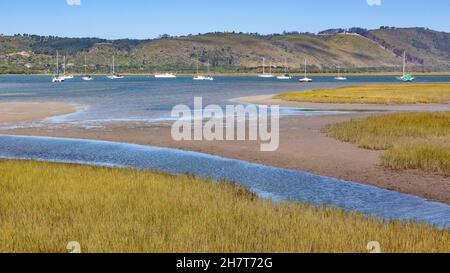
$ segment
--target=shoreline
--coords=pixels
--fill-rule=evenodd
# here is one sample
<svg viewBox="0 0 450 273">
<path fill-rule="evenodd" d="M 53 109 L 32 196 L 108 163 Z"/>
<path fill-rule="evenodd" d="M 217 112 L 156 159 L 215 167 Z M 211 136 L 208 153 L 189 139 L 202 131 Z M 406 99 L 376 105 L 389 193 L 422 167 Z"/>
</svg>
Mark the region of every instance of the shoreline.
<svg viewBox="0 0 450 273">
<path fill-rule="evenodd" d="M 318 116 L 292 116 L 282 117 L 280 121 L 280 147 L 277 151 L 269 153 L 260 152 L 260 141 L 189 141 L 177 142 L 172 139 L 170 124 L 130 124 L 126 122 L 115 122 L 104 124 L 97 128 L 85 128 L 79 125 L 69 126 L 59 125 L 55 127 L 40 126 L 31 128 L 15 128 L 8 130 L 0 130 L 0 134 L 8 135 L 41 136 L 112 141 L 150 146 L 172 148 L 203 153 L 265 165 L 308 172 L 313 174 L 371 185 L 386 189 L 418 196 L 428 199 L 450 204 L 450 181 L 447 177 L 418 170 L 390 170 L 379 165 L 379 158 L 382 152 L 362 149 L 355 145 L 341 142 L 327 136 L 322 130 L 327 126 L 349 120 L 384 114 L 391 111 L 449 111 L 449 105 L 391 105 L 387 106 L 373 105 L 344 105 L 304 104 L 275 100 L 269 95 L 238 98 L 235 100 L 249 103 L 264 104 L 279 104 L 283 106 L 313 109 L 320 106 L 319 110 L 349 110 L 349 112 L 336 115 L 330 114 Z M 39 115 L 31 113 L 24 116 L 32 116 L 23 122 L 42 120 L 50 117 L 61 116 L 76 112 L 76 108 L 72 105 L 54 103 L 66 111 L 49 112 L 48 107 L 53 103 L 33 103 L 41 106 L 33 111 L 41 111 Z M 20 108 L 20 103 L 13 103 L 9 106 L 23 111 L 31 109 L 30 103 L 23 103 Z"/>
<path fill-rule="evenodd" d="M 14 125 L 19 123 L 32 122 L 44 120 L 48 118 L 52 118 L 72 114 L 77 112 L 79 107 L 75 105 L 70 104 L 66 103 L 54 102 L 0 102 L 0 125 Z"/>
<path fill-rule="evenodd" d="M 390 76 L 395 77 L 402 73 L 394 72 L 364 72 L 358 73 L 354 72 L 352 73 L 346 73 L 346 76 L 353 77 L 363 77 Z M 235 73 L 232 72 L 228 73 L 211 73 L 212 76 L 227 77 L 255 77 L 259 75 L 259 73 Z M 410 72 L 416 76 L 450 76 L 450 71 L 445 72 Z M 54 76 L 54 74 L 47 74 L 43 73 L 41 74 L 0 74 L 0 78 L 2 76 Z M 314 73 L 312 72 L 308 74 L 313 77 L 336 77 L 337 72 L 335 73 Z M 156 73 L 121 73 L 122 75 L 127 76 L 152 76 Z M 181 77 L 185 76 L 186 77 L 196 76 L 196 73 L 182 73 L 171 72 Z M 305 73 L 290 73 L 291 76 L 298 77 L 303 77 Z M 105 76 L 110 75 L 105 73 L 101 73 L 97 74 L 91 74 L 91 76 Z M 84 76 L 84 74 L 76 73 L 73 76 L 80 77 Z M 274 75 L 283 74 L 281 73 L 274 73 Z"/>
<path fill-rule="evenodd" d="M 260 152 L 260 142 L 238 141 L 188 141 L 178 142 L 171 139 L 171 127 L 167 125 L 130 125 L 125 122 L 116 122 L 100 128 L 89 129 L 78 127 L 48 129 L 44 127 L 26 128 L 21 128 L 0 132 L 5 135 L 42 136 L 80 139 L 101 140 L 177 149 L 202 153 L 287 169 L 298 170 L 318 175 L 366 184 L 390 190 L 414 195 L 443 203 L 450 204 L 450 180 L 446 177 L 417 170 L 392 170 L 379 166 L 379 157 L 382 152 L 362 149 L 352 144 L 344 143 L 326 136 L 321 130 L 330 124 L 339 123 L 354 118 L 364 118 L 374 113 L 352 113 L 337 115 L 283 117 L 280 121 L 280 148 L 276 152 L 266 153 Z"/>
</svg>

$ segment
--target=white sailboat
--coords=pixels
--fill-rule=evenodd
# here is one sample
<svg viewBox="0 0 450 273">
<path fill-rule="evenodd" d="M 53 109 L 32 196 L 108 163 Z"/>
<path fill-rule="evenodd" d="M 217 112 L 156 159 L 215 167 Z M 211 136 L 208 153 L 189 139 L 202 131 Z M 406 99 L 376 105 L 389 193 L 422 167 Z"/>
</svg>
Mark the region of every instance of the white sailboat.
<svg viewBox="0 0 450 273">
<path fill-rule="evenodd" d="M 177 78 L 177 76 L 171 73 L 164 73 L 162 74 L 155 74 L 154 77 L 157 78 L 169 79 L 173 79 Z"/>
<path fill-rule="evenodd" d="M 278 80 L 291 80 L 292 78 L 293 77 L 289 75 L 288 70 L 287 62 L 287 58 L 285 58 L 285 72 L 284 74 L 277 77 Z"/>
<path fill-rule="evenodd" d="M 413 82 L 415 79 L 415 77 L 410 74 L 407 74 L 406 71 L 406 51 L 405 49 L 403 56 L 403 75 L 400 77 L 398 77 L 398 80 L 400 80 L 404 82 Z"/>
<path fill-rule="evenodd" d="M 64 82 L 64 78 L 59 75 L 59 54 L 57 50 L 56 65 L 56 75 L 52 78 L 52 82 L 55 83 L 60 83 Z"/>
<path fill-rule="evenodd" d="M 87 58 L 85 55 L 85 61 L 84 66 L 85 70 L 84 77 L 83 75 L 82 80 L 87 81 L 91 81 L 93 80 L 92 76 L 88 75 L 87 72 Z"/>
<path fill-rule="evenodd" d="M 270 72 L 270 74 L 266 74 L 265 71 L 265 59 L 263 56 L 263 74 L 258 75 L 258 77 L 263 78 L 273 78 L 273 76 Z M 271 67 L 270 68 L 271 70 Z"/>
<path fill-rule="evenodd" d="M 304 67 L 305 69 L 304 78 L 300 79 L 299 81 L 302 83 L 306 83 L 313 82 L 313 80 L 312 79 L 307 77 L 307 62 L 305 58 L 305 62 Z"/>
<path fill-rule="evenodd" d="M 340 71 L 340 66 L 338 66 L 338 76 L 334 78 L 336 79 L 334 80 L 341 81 L 346 81 L 347 79 L 347 77 L 341 76 Z"/>
<path fill-rule="evenodd" d="M 200 75 L 199 72 L 199 60 L 197 56 L 196 65 L 196 76 L 193 77 L 193 80 L 199 81 L 200 80 L 205 80 L 205 76 Z"/>
<path fill-rule="evenodd" d="M 64 62 L 63 67 L 63 74 L 62 78 L 65 80 L 72 79 L 74 78 L 74 76 L 68 73 L 66 73 L 66 56 L 63 57 Z"/>
<path fill-rule="evenodd" d="M 112 80 L 117 79 L 122 79 L 125 77 L 121 75 L 115 73 L 115 56 L 113 56 L 113 58 L 111 74 L 106 77 Z"/>
<path fill-rule="evenodd" d="M 215 79 L 211 76 L 210 75 L 210 65 L 208 61 L 208 75 L 206 76 L 200 75 L 199 72 L 199 61 L 197 58 L 197 74 L 193 79 L 193 80 L 200 81 L 212 81 Z"/>
</svg>

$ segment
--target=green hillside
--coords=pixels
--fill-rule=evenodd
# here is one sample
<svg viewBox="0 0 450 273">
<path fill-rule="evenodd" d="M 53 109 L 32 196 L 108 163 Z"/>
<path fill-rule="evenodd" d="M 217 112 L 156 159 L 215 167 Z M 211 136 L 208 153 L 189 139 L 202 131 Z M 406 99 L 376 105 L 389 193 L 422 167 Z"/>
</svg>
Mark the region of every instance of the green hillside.
<svg viewBox="0 0 450 273">
<path fill-rule="evenodd" d="M 387 29 L 370 31 L 376 39 L 376 41 L 393 52 L 399 55 L 405 50 L 407 51 L 409 61 L 428 67 L 443 68 L 448 68 L 450 61 L 450 33 L 439 32 L 420 28 L 411 28 L 409 29 Z"/>
<path fill-rule="evenodd" d="M 369 71 L 397 71 L 402 62 L 402 55 L 404 50 L 408 51 L 409 68 L 421 71 L 448 71 L 450 67 L 450 34 L 420 28 L 402 29 L 385 28 L 371 31 L 355 28 L 355 32 L 334 32 L 323 34 L 301 34 L 267 35 L 228 33 L 214 33 L 176 37 L 166 37 L 150 40 L 117 40 L 111 41 L 94 38 L 71 38 L 47 37 L 32 35 L 0 36 L 0 73 L 53 73 L 56 51 L 63 55 L 67 56 L 68 68 L 71 72 L 82 72 L 84 56 L 88 58 L 90 72 L 108 73 L 112 57 L 116 55 L 116 66 L 121 73 L 151 73 L 161 71 L 194 72 L 197 56 L 204 70 L 209 61 L 214 72 L 261 72 L 262 57 L 265 57 L 268 67 L 271 63 L 276 71 L 281 71 L 285 58 L 292 72 L 298 72 L 306 57 L 311 72 L 335 72 L 337 65 L 348 71 L 364 72 Z"/>
</svg>

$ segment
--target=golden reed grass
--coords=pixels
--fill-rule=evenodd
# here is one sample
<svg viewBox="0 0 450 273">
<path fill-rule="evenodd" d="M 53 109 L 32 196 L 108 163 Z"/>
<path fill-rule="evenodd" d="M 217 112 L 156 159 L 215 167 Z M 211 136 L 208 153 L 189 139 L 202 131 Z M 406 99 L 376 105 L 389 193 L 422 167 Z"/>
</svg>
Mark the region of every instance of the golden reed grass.
<svg viewBox="0 0 450 273">
<path fill-rule="evenodd" d="M 246 190 L 229 183 L 198 179 L 192 176 L 174 176 L 155 172 L 26 161 L 9 161 L 0 161 L 0 252 L 67 252 L 66 246 L 69 241 L 79 241 L 83 252 L 251 252 L 367 252 L 366 246 L 369 241 L 380 241 L 383 252 L 450 252 L 450 230 L 438 230 L 428 226 L 409 223 L 386 223 L 359 215 L 349 214 L 337 209 L 319 208 L 298 204 L 277 203 L 261 200 Z"/>
<path fill-rule="evenodd" d="M 399 169 L 421 169 L 425 171 L 438 173 L 446 176 L 450 176 L 450 112 L 445 112 L 441 113 L 405 113 L 391 114 L 350 121 L 331 126 L 326 130 L 330 136 L 342 141 L 358 144 L 362 148 L 378 150 L 387 150 L 381 158 L 382 164 L 388 167 Z"/>
<path fill-rule="evenodd" d="M 433 84 L 381 84 L 344 87 L 327 90 L 316 90 L 308 92 L 295 92 L 278 95 L 275 98 L 291 101 L 322 103 L 350 103 L 373 104 L 407 104 L 430 103 L 446 103 L 450 102 L 450 84 L 446 83 L 435 83 Z"/>
</svg>

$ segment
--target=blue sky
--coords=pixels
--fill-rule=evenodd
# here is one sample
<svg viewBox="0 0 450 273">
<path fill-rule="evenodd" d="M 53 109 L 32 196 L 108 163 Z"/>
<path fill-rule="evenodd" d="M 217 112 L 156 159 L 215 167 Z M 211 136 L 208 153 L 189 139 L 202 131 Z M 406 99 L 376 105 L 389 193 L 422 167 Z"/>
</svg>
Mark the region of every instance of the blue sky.
<svg viewBox="0 0 450 273">
<path fill-rule="evenodd" d="M 402 27 L 420 26 L 450 32 L 450 0 L 308 0 L 287 0 L 281 1 L 265 0 L 109 0 L 0 0 L 0 33 L 7 34 L 23 33 L 80 37 L 92 36 L 106 38 L 153 38 L 164 33 L 176 35 L 192 34 L 226 30 L 233 31 L 268 33 L 279 33 L 285 30 L 315 32 L 330 28 L 358 26 L 368 28 L 377 28 L 382 25 Z"/>
</svg>

